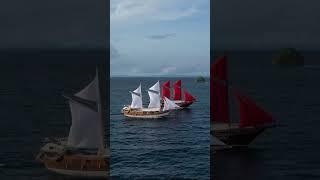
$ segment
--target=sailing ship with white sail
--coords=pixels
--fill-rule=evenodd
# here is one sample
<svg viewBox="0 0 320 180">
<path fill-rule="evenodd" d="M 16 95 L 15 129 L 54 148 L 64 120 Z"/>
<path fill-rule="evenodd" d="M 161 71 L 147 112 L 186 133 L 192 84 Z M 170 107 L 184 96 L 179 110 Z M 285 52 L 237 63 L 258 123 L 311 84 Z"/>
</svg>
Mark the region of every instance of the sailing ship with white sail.
<svg viewBox="0 0 320 180">
<path fill-rule="evenodd" d="M 182 81 L 181 80 L 177 80 L 173 85 L 173 102 L 179 106 L 179 107 L 184 108 L 188 107 L 196 101 L 196 98 L 193 96 L 188 92 L 184 89 L 183 91 L 181 85 L 182 85 Z M 170 83 L 170 81 L 168 80 L 162 84 L 162 97 L 165 97 L 169 99 L 171 98 Z M 182 95 L 183 93 L 183 97 Z"/>
<path fill-rule="evenodd" d="M 250 144 L 256 137 L 266 129 L 274 126 L 274 121 L 271 115 L 260 107 L 252 100 L 248 97 L 244 95 L 238 90 L 234 87 L 232 87 L 233 91 L 233 95 L 235 98 L 239 111 L 239 122 L 235 122 L 230 120 L 229 110 L 230 106 L 229 101 L 229 90 L 231 87 L 228 83 L 227 62 L 225 55 L 216 59 L 214 64 L 211 67 L 211 73 L 210 86 L 211 92 L 210 96 L 211 100 L 211 138 L 216 138 L 225 144 L 233 147 L 240 146 L 246 146 Z"/>
<path fill-rule="evenodd" d="M 64 95 L 68 100 L 72 118 L 72 124 L 70 128 L 69 135 L 67 138 L 56 139 L 52 139 L 43 146 L 38 154 L 37 159 L 44 164 L 47 169 L 60 174 L 76 176 L 95 177 L 108 177 L 109 161 L 109 150 L 106 146 L 104 137 L 105 129 L 104 123 L 105 119 L 105 108 L 102 102 L 103 100 L 101 95 L 103 90 L 100 85 L 106 80 L 99 77 L 99 70 L 97 69 L 95 78 L 92 82 L 79 92 L 73 95 Z"/>
<path fill-rule="evenodd" d="M 159 81 L 156 83 L 151 87 L 147 90 L 150 100 L 148 107 L 146 108 L 143 107 L 143 101 L 141 89 L 141 83 L 137 89 L 131 92 L 132 100 L 131 105 L 127 105 L 122 109 L 122 113 L 127 117 L 134 118 L 145 118 L 150 119 L 157 118 L 161 118 L 166 116 L 169 115 L 170 111 L 176 109 L 181 108 L 169 99 L 165 97 L 161 99 L 160 92 L 160 83 Z M 161 104 L 161 100 L 163 101 L 163 104 Z"/>
</svg>

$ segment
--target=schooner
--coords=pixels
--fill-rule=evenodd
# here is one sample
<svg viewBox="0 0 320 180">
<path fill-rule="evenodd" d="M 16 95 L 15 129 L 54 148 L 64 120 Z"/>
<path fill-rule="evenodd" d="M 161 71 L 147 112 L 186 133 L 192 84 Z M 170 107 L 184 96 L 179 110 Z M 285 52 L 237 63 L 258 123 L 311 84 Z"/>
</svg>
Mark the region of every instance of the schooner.
<svg viewBox="0 0 320 180">
<path fill-rule="evenodd" d="M 122 113 L 127 117 L 132 118 L 145 118 L 150 119 L 161 118 L 166 116 L 169 115 L 170 111 L 176 109 L 181 108 L 172 101 L 166 97 L 162 97 L 163 104 L 161 103 L 160 88 L 160 83 L 159 81 L 156 83 L 151 87 L 147 90 L 150 100 L 148 107 L 146 108 L 143 107 L 142 95 L 141 88 L 141 83 L 137 89 L 131 92 L 132 100 L 131 105 L 127 105 L 122 109 Z"/>
</svg>

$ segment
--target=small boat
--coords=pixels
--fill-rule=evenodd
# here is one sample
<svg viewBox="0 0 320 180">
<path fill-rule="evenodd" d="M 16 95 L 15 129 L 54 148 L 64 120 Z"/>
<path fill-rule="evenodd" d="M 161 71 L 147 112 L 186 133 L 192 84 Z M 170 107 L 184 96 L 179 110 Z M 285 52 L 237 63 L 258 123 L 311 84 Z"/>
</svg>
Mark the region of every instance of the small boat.
<svg viewBox="0 0 320 180">
<path fill-rule="evenodd" d="M 184 108 L 189 106 L 195 102 L 196 100 L 195 96 L 194 98 L 189 92 L 187 92 L 184 88 L 183 93 L 184 96 L 182 98 L 181 91 L 182 93 L 181 86 L 181 80 L 177 80 L 173 85 L 173 102 L 179 106 L 179 107 Z M 171 98 L 170 87 L 170 81 L 168 80 L 162 84 L 162 97 L 166 97 L 169 99 Z"/>
<path fill-rule="evenodd" d="M 109 150 L 106 146 L 104 135 L 105 132 L 104 125 L 106 109 L 103 106 L 104 104 L 101 93 L 104 91 L 101 85 L 105 80 L 99 77 L 101 74 L 97 68 L 96 76 L 92 82 L 79 92 L 73 95 L 64 95 L 68 100 L 72 118 L 72 124 L 70 128 L 69 135 L 67 138 L 48 138 L 36 158 L 39 162 L 43 163 L 48 170 L 60 174 L 81 177 L 93 177 L 104 178 L 108 177 L 109 161 Z"/>
<path fill-rule="evenodd" d="M 167 98 L 166 97 L 160 98 L 160 83 L 158 80 L 158 82 L 148 89 L 148 93 L 150 100 L 148 107 L 149 108 L 144 108 L 143 105 L 141 89 L 141 83 L 138 88 L 132 92 L 130 92 L 132 96 L 132 101 L 131 105 L 127 105 L 122 109 L 122 113 L 127 117 L 132 118 L 153 119 L 162 118 L 169 115 L 170 111 L 176 109 L 180 108 L 179 106 L 174 103 L 174 102 Z M 162 101 L 163 103 L 160 102 Z"/>
<path fill-rule="evenodd" d="M 211 102 L 211 138 L 215 137 L 225 144 L 233 147 L 240 146 L 246 146 L 250 144 L 254 139 L 266 129 L 274 126 L 274 121 L 271 115 L 260 107 L 252 100 L 248 97 L 242 94 L 239 90 L 232 86 L 234 96 L 238 107 L 239 113 L 239 122 L 234 122 L 230 120 L 229 109 L 229 90 L 232 87 L 228 84 L 227 71 L 227 64 L 226 57 L 224 56 L 217 59 L 211 67 L 211 76 L 210 82 L 211 96 L 210 94 Z"/>
</svg>

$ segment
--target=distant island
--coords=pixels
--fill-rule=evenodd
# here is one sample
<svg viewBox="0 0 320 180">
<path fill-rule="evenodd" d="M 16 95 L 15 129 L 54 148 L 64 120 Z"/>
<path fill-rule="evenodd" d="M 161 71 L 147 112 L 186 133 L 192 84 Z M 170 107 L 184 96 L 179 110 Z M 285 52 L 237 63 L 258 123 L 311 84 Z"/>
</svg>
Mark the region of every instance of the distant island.
<svg viewBox="0 0 320 180">
<path fill-rule="evenodd" d="M 204 77 L 200 76 L 199 75 L 196 79 L 196 82 L 205 82 L 206 81 Z"/>
<path fill-rule="evenodd" d="M 278 65 L 291 66 L 303 66 L 304 64 L 304 58 L 296 49 L 292 48 L 282 48 L 284 49 L 280 49 L 276 56 L 272 59 L 272 64 Z"/>
</svg>

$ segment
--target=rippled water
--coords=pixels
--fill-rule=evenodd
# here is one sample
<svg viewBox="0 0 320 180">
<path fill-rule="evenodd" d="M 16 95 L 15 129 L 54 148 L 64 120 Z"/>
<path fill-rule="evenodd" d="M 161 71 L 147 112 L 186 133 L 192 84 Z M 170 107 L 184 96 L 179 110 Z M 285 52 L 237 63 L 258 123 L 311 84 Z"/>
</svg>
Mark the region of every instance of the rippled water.
<svg viewBox="0 0 320 180">
<path fill-rule="evenodd" d="M 243 178 L 252 180 L 261 179 L 286 179 L 290 180 L 301 179 L 320 179 L 320 154 L 319 156 L 320 144 L 319 128 L 320 104 L 320 86 L 317 82 L 320 77 L 320 70 L 317 65 L 311 64 L 318 61 L 311 61 L 320 56 L 315 54 L 306 53 L 306 67 L 279 67 L 271 65 L 272 54 L 268 53 L 247 52 L 245 53 L 234 53 L 229 56 L 230 76 L 232 82 L 250 96 L 255 99 L 257 103 L 268 111 L 272 113 L 279 126 L 275 128 L 267 130 L 256 139 L 251 145 L 249 149 L 226 151 L 218 151 L 212 156 L 211 163 L 213 169 L 212 174 L 215 180 L 232 180 L 238 178 Z"/>
<path fill-rule="evenodd" d="M 173 83 L 178 78 L 111 78 L 111 173 L 112 177 L 121 178 L 161 178 L 165 179 L 172 178 L 186 178 L 209 179 L 209 96 L 209 83 L 196 83 L 194 78 L 182 78 L 183 86 L 192 94 L 197 97 L 198 101 L 191 105 L 190 108 L 172 113 L 168 118 L 156 120 L 137 120 L 127 119 L 119 113 L 123 106 L 131 103 L 131 96 L 128 91 L 136 89 L 141 81 L 144 101 L 146 106 L 148 102 L 148 97 L 146 89 L 150 87 L 158 80 L 162 81 L 169 80 Z"/>
</svg>

